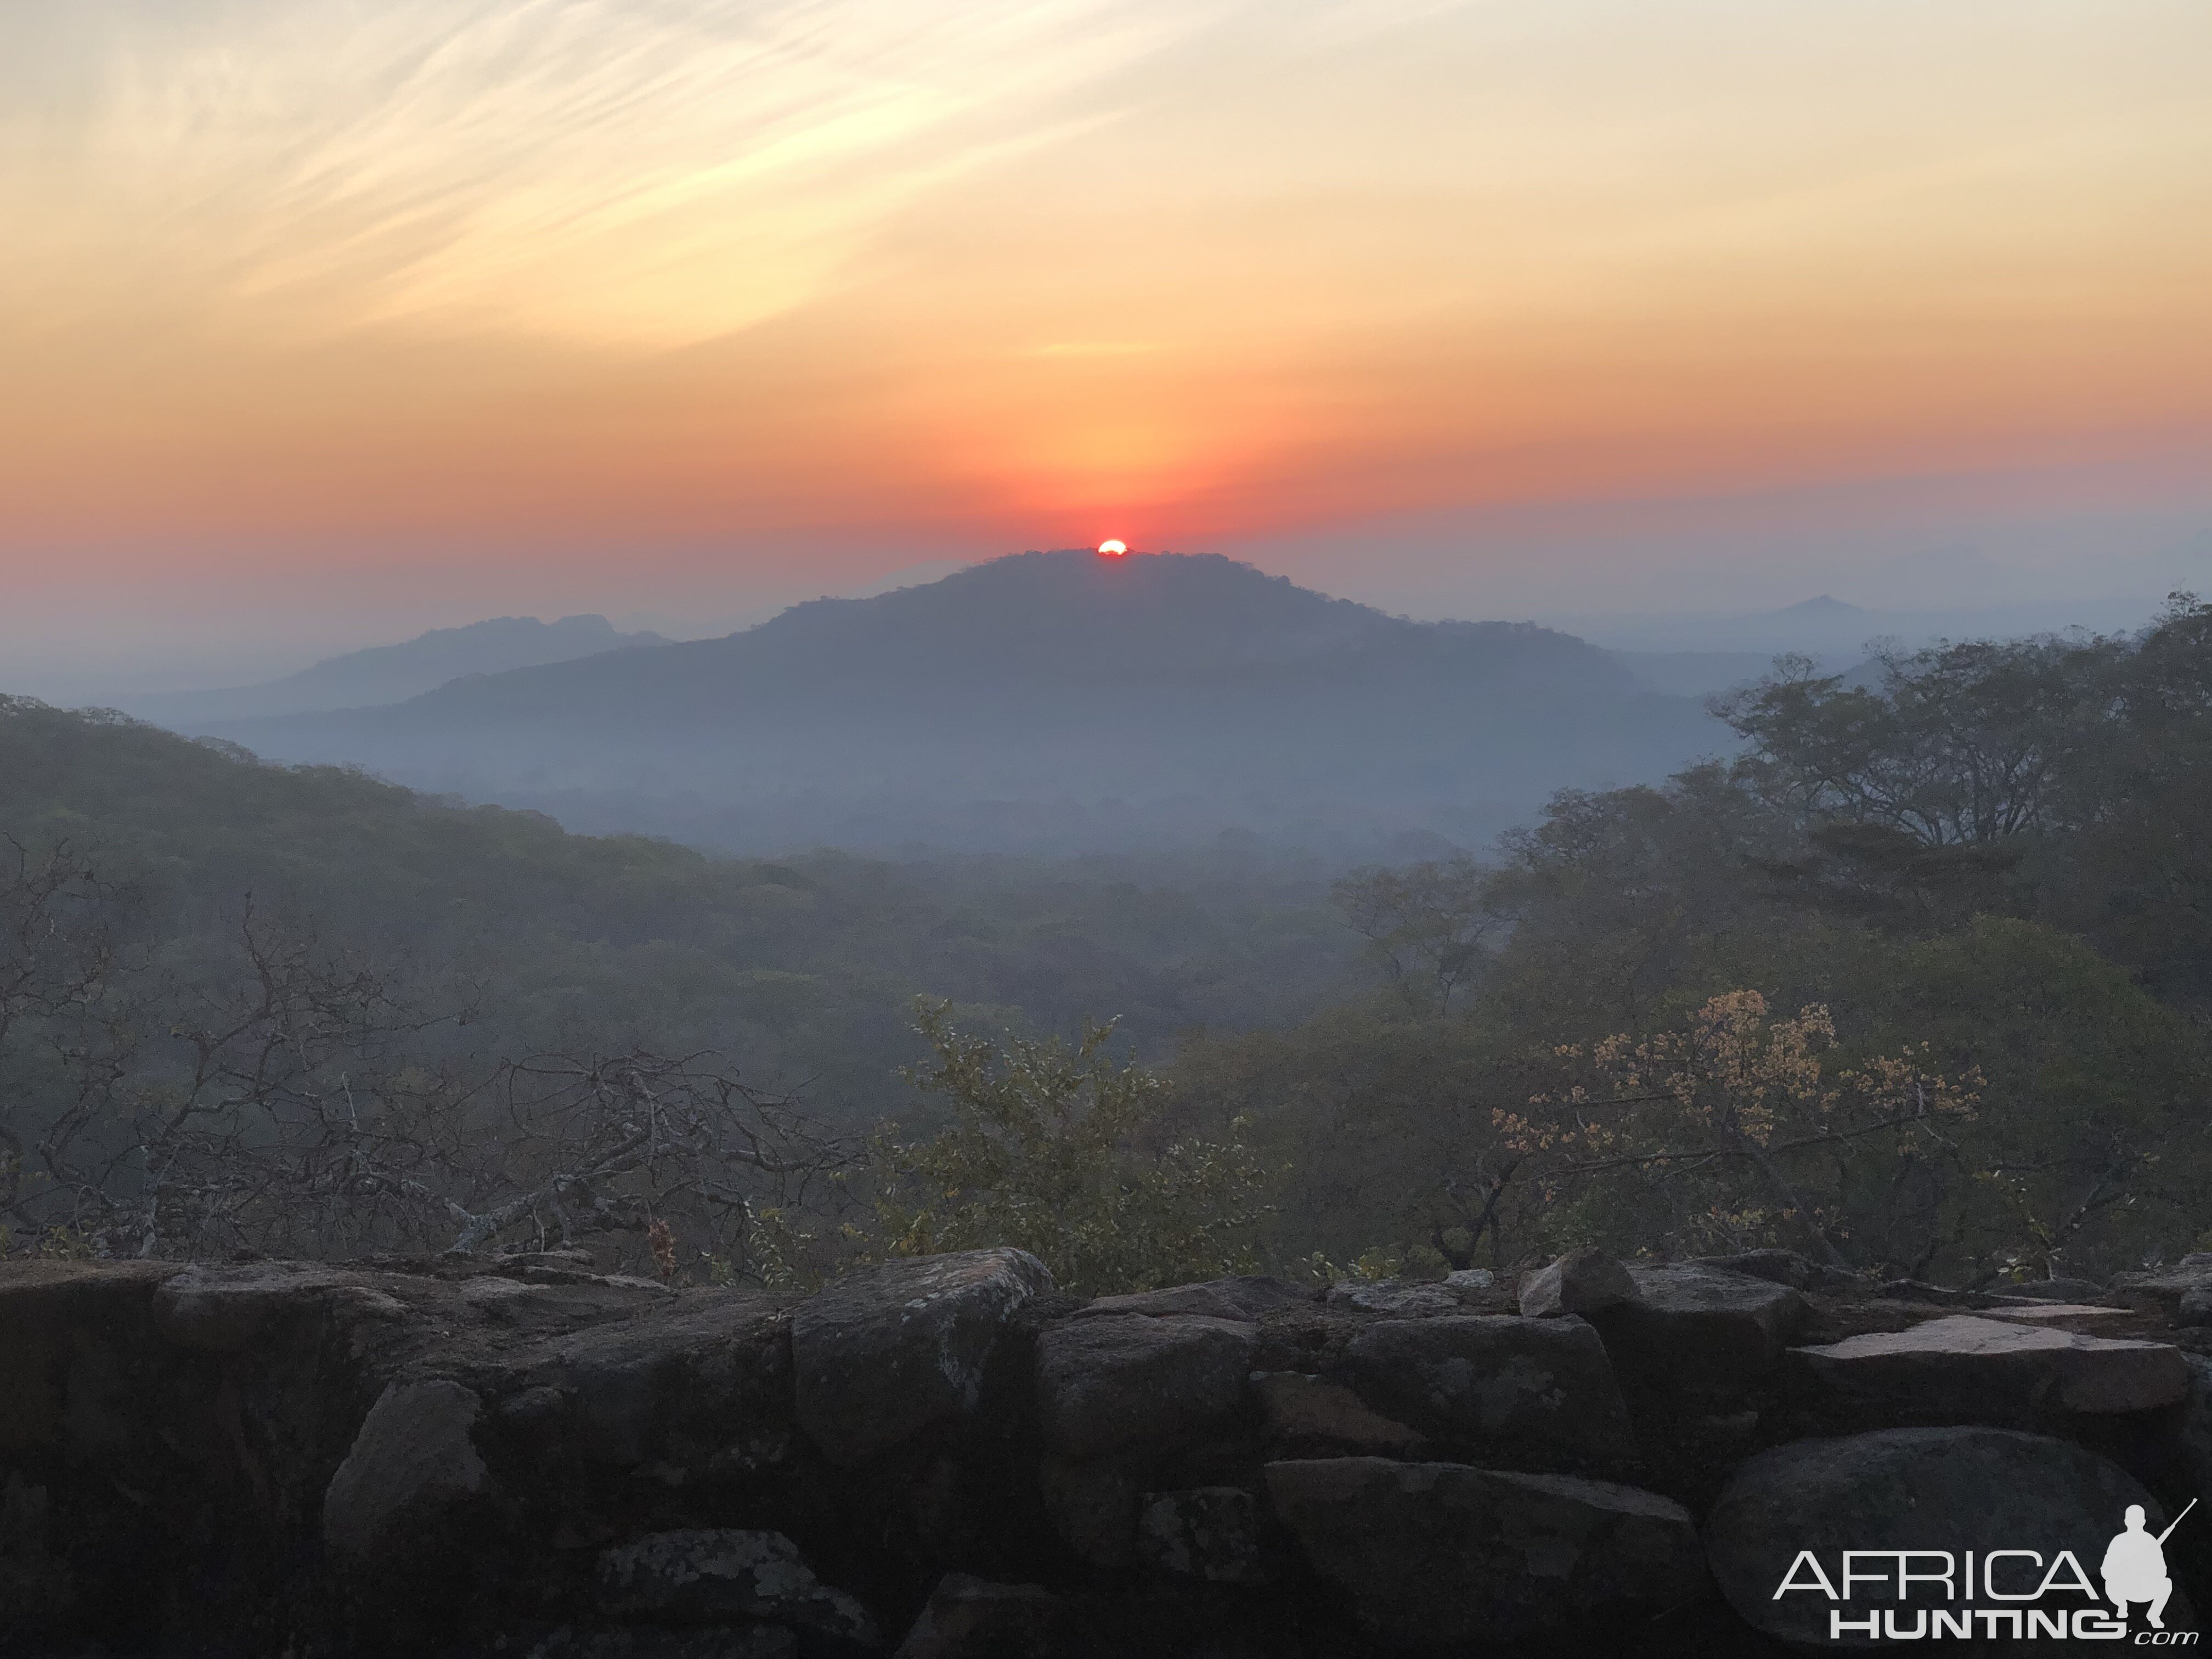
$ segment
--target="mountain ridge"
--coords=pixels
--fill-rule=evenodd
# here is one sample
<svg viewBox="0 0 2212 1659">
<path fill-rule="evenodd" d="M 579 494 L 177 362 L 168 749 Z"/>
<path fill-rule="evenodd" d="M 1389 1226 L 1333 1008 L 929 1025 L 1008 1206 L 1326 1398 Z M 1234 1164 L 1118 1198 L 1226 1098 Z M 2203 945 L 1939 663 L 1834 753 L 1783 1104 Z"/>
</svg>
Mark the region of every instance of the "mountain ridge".
<svg viewBox="0 0 2212 1659">
<path fill-rule="evenodd" d="M 794 844 L 895 845 L 901 836 L 981 850 L 1041 850 L 1032 840 L 1006 846 L 989 820 L 1033 822 L 1040 810 L 1186 841 L 1227 829 L 1323 823 L 1367 835 L 1425 830 L 1458 841 L 1486 839 L 1559 788 L 1650 778 L 1717 744 L 1719 731 L 1691 701 L 1650 693 L 1624 665 L 1588 642 L 1526 623 L 1418 623 L 1312 591 L 1216 555 L 1151 555 L 1106 560 L 1085 550 L 1016 555 L 867 599 L 817 599 L 738 634 L 468 678 L 386 708 L 197 726 L 277 759 L 358 763 L 418 787 L 537 807 L 599 827 L 645 828 L 745 849 Z M 1065 846 L 1103 845 L 1085 830 Z"/>
<path fill-rule="evenodd" d="M 601 614 L 565 616 L 549 624 L 533 617 L 505 616 L 451 628 L 431 629 L 404 641 L 343 653 L 273 681 L 198 691 L 139 695 L 117 700 L 124 712 L 161 724 L 190 723 L 382 706 L 407 700 L 455 678 L 571 660 L 599 653 L 668 643 L 653 631 L 621 633 Z"/>
</svg>

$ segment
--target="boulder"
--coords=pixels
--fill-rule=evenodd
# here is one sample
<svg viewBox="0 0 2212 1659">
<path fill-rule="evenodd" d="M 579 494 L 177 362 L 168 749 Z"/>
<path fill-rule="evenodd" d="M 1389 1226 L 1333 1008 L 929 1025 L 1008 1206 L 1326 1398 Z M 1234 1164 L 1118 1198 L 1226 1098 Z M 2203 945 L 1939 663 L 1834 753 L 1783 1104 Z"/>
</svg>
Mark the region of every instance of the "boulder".
<svg viewBox="0 0 2212 1659">
<path fill-rule="evenodd" d="M 1407 1425 L 1384 1417 L 1365 1404 L 1351 1389 L 1315 1375 L 1289 1371 L 1253 1372 L 1250 1381 L 1269 1435 L 1277 1441 L 1291 1443 L 1324 1442 L 1340 1448 L 1361 1451 L 1407 1451 L 1424 1443 L 1422 1435 Z"/>
<path fill-rule="evenodd" d="M 1989 1306 L 1996 1298 L 1984 1292 L 1938 1285 L 1906 1278 L 1881 1282 L 1878 1288 L 1880 1295 L 1888 1299 L 1956 1308 L 1982 1309 Z"/>
<path fill-rule="evenodd" d="M 32 1258 L 0 1261 L 0 1459 L 74 1437 L 69 1422 L 82 1389 L 71 1377 L 88 1362 L 109 1366 L 149 1351 L 151 1301 L 160 1285 L 181 1270 L 175 1263 L 89 1263 Z"/>
<path fill-rule="evenodd" d="M 1999 1589 L 2014 1595 L 2038 1587 L 2069 1550 L 2094 1587 L 2106 1545 L 2122 1528 L 2127 1505 L 2142 1504 L 2156 1532 L 2172 1516 L 2119 1467 L 2070 1442 L 1985 1426 L 1890 1429 L 1841 1438 L 1798 1442 L 1757 1455 L 1735 1474 L 1706 1516 L 1706 1558 L 1724 1595 L 1741 1617 L 1769 1637 L 1832 1648 L 1832 1612 L 1854 1620 L 1895 1609 L 1910 1632 L 1916 1608 L 2008 1606 L 1978 1592 L 1946 1602 L 1942 1583 L 1916 1582 L 1909 1601 L 1897 1598 L 1896 1564 L 1860 1557 L 1850 1602 L 1830 1599 L 1800 1561 L 1808 1551 L 1822 1578 L 1841 1595 L 1843 1551 L 1948 1551 L 1958 1571 L 1961 1552 L 1974 1551 L 1978 1565 L 1990 1550 L 2034 1551 L 2037 1559 L 2010 1558 Z M 2087 1598 L 2054 1592 L 2039 1603 L 2046 1611 L 2086 1606 Z M 2169 1626 L 2191 1622 L 2178 1593 L 2166 1616 Z M 1931 1556 L 1915 1562 L 1915 1573 L 1934 1571 L 1939 1564 Z M 1786 1580 L 1813 1588 L 1778 1593 Z"/>
<path fill-rule="evenodd" d="M 1687 1265 L 1739 1273 L 1767 1280 L 1797 1291 L 1817 1290 L 1850 1280 L 1850 1274 L 1814 1262 L 1796 1251 L 1776 1248 L 1762 1248 L 1726 1255 L 1693 1258 Z"/>
<path fill-rule="evenodd" d="M 1038 1417 L 1047 1445 L 1070 1457 L 1087 1460 L 1137 1447 L 1166 1450 L 1206 1429 L 1235 1409 L 1243 1398 L 1258 1333 L 1253 1324 L 1194 1315 L 1159 1318 L 1133 1315 L 1109 1315 L 1070 1321 L 1044 1332 L 1037 1343 L 1035 1376 Z"/>
<path fill-rule="evenodd" d="M 638 1303 L 635 1314 L 500 1351 L 496 1357 L 499 1418 L 518 1426 L 529 1419 L 563 1431 L 558 1443 L 592 1464 L 626 1468 L 645 1464 L 720 1473 L 740 1472 L 791 1447 L 793 1409 L 788 1317 L 772 1297 L 747 1291 L 695 1290 L 670 1303 L 656 1290 L 654 1298 Z"/>
<path fill-rule="evenodd" d="M 2173 1320 L 2178 1325 L 2193 1328 L 2212 1326 L 2212 1282 L 2184 1291 L 2177 1301 Z"/>
<path fill-rule="evenodd" d="M 1036 1584 L 997 1583 L 961 1573 L 949 1573 L 940 1579 L 924 1609 L 896 1650 L 894 1659 L 1053 1659 L 1067 1650 L 1060 1639 L 1066 1605 L 1060 1597 Z"/>
<path fill-rule="evenodd" d="M 1677 1265 L 1627 1270 L 1638 1292 L 1636 1299 L 1590 1315 L 1623 1377 L 1665 1390 L 1691 1395 L 1731 1395 L 1770 1370 L 1804 1319 L 1807 1304 L 1796 1291 L 1768 1279 L 1709 1267 Z"/>
<path fill-rule="evenodd" d="M 1608 1254 L 1590 1246 L 1568 1252 L 1547 1267 L 1525 1275 L 1518 1286 L 1518 1311 L 1525 1317 L 1555 1317 L 1568 1314 L 1588 1314 L 1637 1300 L 1638 1291 L 1626 1267 Z"/>
<path fill-rule="evenodd" d="M 431 1516 L 486 1489 L 488 1473 L 471 1437 L 483 1407 L 476 1392 L 452 1381 L 395 1382 L 386 1388 L 368 1414 L 325 1493 L 323 1536 L 340 1555 L 364 1559 L 410 1534 Z"/>
<path fill-rule="evenodd" d="M 1859 1396 L 1898 1400 L 1917 1410 L 1970 1414 L 1970 1421 L 2046 1409 L 2082 1413 L 2129 1412 L 2173 1405 L 2188 1391 L 2189 1370 L 2180 1351 L 2165 1343 L 2106 1339 L 1991 1318 L 1960 1315 L 1936 1318 L 1902 1331 L 1869 1333 L 1832 1344 L 1793 1351 L 1819 1382 Z"/>
<path fill-rule="evenodd" d="M 979 1402 L 984 1371 L 1012 1313 L 1030 1299 L 1053 1289 L 1050 1275 L 1037 1259 L 1019 1249 L 995 1249 L 890 1262 L 842 1278 L 803 1304 L 793 1316 L 791 1336 L 798 1422 L 832 1462 L 847 1467 L 862 1462 L 935 1424 L 973 1413 Z"/>
<path fill-rule="evenodd" d="M 1331 1286 L 1325 1297 L 1328 1305 L 1391 1316 L 1411 1317 L 1435 1314 L 1456 1314 L 1466 1310 L 1460 1295 L 1441 1283 L 1413 1283 L 1395 1279 L 1378 1281 L 1343 1281 Z"/>
<path fill-rule="evenodd" d="M 1564 1637 L 1610 1620 L 1629 1628 L 1698 1596 L 1705 1582 L 1698 1541 L 1686 1510 L 1667 1498 L 1625 1486 L 1555 1475 L 1509 1474 L 1462 1465 L 1350 1458 L 1270 1462 L 1265 1474 L 1276 1513 L 1296 1535 L 1316 1571 L 1346 1592 L 1359 1625 L 1393 1650 L 1455 1652 L 1501 1641 Z"/>
<path fill-rule="evenodd" d="M 310 1264 L 264 1261 L 234 1265 L 196 1264 L 166 1279 L 154 1293 L 154 1319 L 159 1334 L 180 1347 L 221 1353 L 238 1352 L 262 1345 L 279 1322 L 308 1316 L 398 1322 L 409 1317 L 406 1306 L 354 1273 Z"/>
<path fill-rule="evenodd" d="M 2093 1301 L 2105 1295 L 2105 1286 L 2096 1282 L 2081 1279 L 2053 1278 L 2042 1280 L 2002 1281 L 1989 1287 L 1998 1297 L 2018 1297 L 2037 1301 L 2069 1304 Z"/>
<path fill-rule="evenodd" d="M 1577 1316 L 1542 1320 L 1464 1314 L 1449 1316 L 1376 1322 L 1358 1334 L 1323 1375 L 1347 1382 L 1373 1410 L 1438 1443 L 1519 1467 L 1579 1468 L 1618 1457 L 1632 1446 L 1628 1421 L 1605 1346 L 1594 1328 Z"/>
<path fill-rule="evenodd" d="M 2205 1505 L 2212 1508 L 2212 1358 L 2193 1354 L 2186 1356 L 2191 1375 L 2187 1394 L 2172 1410 L 2170 1420 L 2172 1460 L 2193 1493 L 2202 1498 Z"/>
<path fill-rule="evenodd" d="M 1176 1577 L 1227 1583 L 1256 1583 L 1267 1577 L 1260 1521 L 1255 1495 L 1237 1486 L 1212 1486 L 1146 1495 L 1137 1529 L 1137 1554 L 1154 1570 Z"/>
<path fill-rule="evenodd" d="M 882 1645 L 874 1621 L 858 1601 L 843 1591 L 821 1583 L 790 1539 L 779 1532 L 694 1528 L 653 1534 L 600 1553 L 596 1567 L 600 1606 L 608 1613 L 684 1623 L 747 1619 L 783 1625 L 854 1649 L 872 1650 Z"/>
<path fill-rule="evenodd" d="M 1125 1568 L 1133 1559 L 1141 1486 L 1133 1471 L 1114 1461 L 1090 1462 L 1048 1455 L 1039 1464 L 1039 1492 L 1056 1532 L 1072 1552 L 1089 1565 L 1109 1571 Z"/>
<path fill-rule="evenodd" d="M 1262 1275 L 1242 1275 L 1207 1282 L 1097 1298 L 1077 1312 L 1077 1317 L 1124 1314 L 1158 1316 L 1192 1315 L 1235 1321 L 1253 1321 L 1276 1309 L 1310 1304 L 1313 1298 L 1310 1290 L 1281 1279 Z"/>
<path fill-rule="evenodd" d="M 1979 1311 L 1982 1317 L 2010 1322 L 2034 1325 L 2061 1325 L 2075 1321 L 2093 1326 L 2116 1321 L 2124 1322 L 2134 1316 L 2129 1310 L 2103 1306 L 2053 1303 L 2008 1298 L 1999 1298 L 1990 1307 Z"/>
<path fill-rule="evenodd" d="M 2114 1279 L 2112 1289 L 2142 1292 L 2156 1297 L 2172 1310 L 2194 1294 L 2212 1291 L 2212 1253 L 2196 1253 L 2185 1256 L 2173 1267 L 2152 1273 L 2120 1274 Z"/>
</svg>

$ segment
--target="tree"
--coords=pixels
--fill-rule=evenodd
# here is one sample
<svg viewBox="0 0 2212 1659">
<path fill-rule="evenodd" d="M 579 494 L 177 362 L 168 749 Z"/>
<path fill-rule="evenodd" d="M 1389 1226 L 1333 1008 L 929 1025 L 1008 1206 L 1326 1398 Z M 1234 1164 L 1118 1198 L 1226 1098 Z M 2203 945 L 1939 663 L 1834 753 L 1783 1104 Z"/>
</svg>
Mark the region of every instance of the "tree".
<svg viewBox="0 0 2212 1659">
<path fill-rule="evenodd" d="M 721 1273 L 758 1278 L 783 1269 L 777 1217 L 816 1194 L 844 1155 L 783 1099 L 752 1089 L 698 1056 L 663 1056 L 643 1048 L 512 1060 L 441 1052 L 439 1041 L 471 1020 L 469 1004 L 425 1012 L 380 968 L 324 948 L 313 934 L 264 922 L 248 902 L 227 957 L 164 965 L 118 949 L 125 900 L 64 848 L 35 860 L 17 846 L 0 885 L 0 1219 L 15 1231 L 100 1256 L 194 1256 L 242 1249 L 324 1258 L 392 1249 L 479 1250 L 621 1235 L 655 1238 L 672 1267 L 678 1239 Z"/>
<path fill-rule="evenodd" d="M 1370 943 L 1370 953 L 1392 988 L 1420 1011 L 1449 1015 L 1454 998 L 1479 977 L 1491 944 L 1503 934 L 1509 921 L 1497 904 L 1490 871 L 1463 854 L 1442 862 L 1420 863 L 1399 870 L 1368 868 L 1341 879 L 1334 889 L 1334 902 L 1350 926 Z"/>
<path fill-rule="evenodd" d="M 933 1061 L 908 1073 L 910 1082 L 948 1102 L 952 1122 L 930 1139 L 901 1142 L 892 1125 L 876 1140 L 878 1240 L 892 1255 L 908 1255 L 1005 1245 L 1025 1249 L 1044 1261 L 1061 1289 L 1087 1295 L 1127 1291 L 1251 1269 L 1253 1230 L 1267 1212 L 1265 1172 L 1240 1139 L 1246 1122 L 1236 1120 L 1225 1142 L 1173 1134 L 1166 1122 L 1167 1091 L 1157 1074 L 1109 1054 L 1112 1025 L 1090 1025 L 1075 1046 L 1012 1036 L 1001 1043 L 962 1032 L 951 1024 L 947 1003 L 919 1002 L 915 1028 L 933 1048 Z"/>
<path fill-rule="evenodd" d="M 1628 1033 L 1555 1051 L 1567 1079 L 1518 1109 L 1492 1113 L 1499 1139 L 1527 1161 L 1521 1179 L 1534 1183 L 1557 1227 L 1626 1247 L 1735 1250 L 1764 1243 L 1805 1247 L 1837 1267 L 1853 1265 L 1852 1164 L 1863 1144 L 1945 1143 L 1973 1113 L 1981 1079 L 1974 1071 L 1943 1075 L 1917 1047 L 1844 1066 L 1823 1065 L 1836 1040 L 1828 1010 L 1816 1006 L 1777 1018 L 1757 991 L 1741 990 L 1711 998 L 1682 1026 L 1641 1037 Z"/>
</svg>

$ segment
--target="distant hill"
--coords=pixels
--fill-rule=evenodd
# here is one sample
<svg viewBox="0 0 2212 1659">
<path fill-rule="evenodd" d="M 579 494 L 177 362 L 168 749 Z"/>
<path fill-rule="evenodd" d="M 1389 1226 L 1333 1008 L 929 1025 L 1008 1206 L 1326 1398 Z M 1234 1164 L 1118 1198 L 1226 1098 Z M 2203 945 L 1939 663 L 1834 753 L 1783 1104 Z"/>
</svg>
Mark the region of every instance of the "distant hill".
<svg viewBox="0 0 2212 1659">
<path fill-rule="evenodd" d="M 1824 594 L 1778 609 L 1747 614 L 1680 613 L 1559 616 L 1551 623 L 1619 653 L 1647 657 L 1750 655 L 1765 659 L 1784 653 L 1810 655 L 1831 672 L 1845 672 L 1864 659 L 1870 644 L 1887 641 L 1913 650 L 1942 639 L 2006 639 L 2079 628 L 2104 632 L 2130 632 L 2148 625 L 2158 605 L 2148 599 L 1998 604 L 1936 609 L 1868 609 Z M 1685 663 L 1676 671 L 1662 667 L 1654 679 L 1700 676 L 1705 671 Z"/>
<path fill-rule="evenodd" d="M 412 698 L 457 678 L 562 662 L 619 648 L 667 643 L 658 633 L 621 634 L 601 615 L 578 615 L 548 623 L 529 617 L 503 617 L 460 627 L 432 630 L 403 643 L 364 649 L 325 659 L 277 681 L 251 686 L 193 692 L 143 695 L 124 700 L 125 711 L 161 725 L 198 727 L 212 721 L 386 705 Z"/>
<path fill-rule="evenodd" d="M 640 829 L 746 851 L 810 844 L 1048 851 L 1181 843 L 1243 827 L 1318 845 L 1426 831 L 1471 844 L 1527 816 L 1555 788 L 1657 778 L 1727 739 L 1692 700 L 1655 695 L 1611 655 L 1571 636 L 1526 623 L 1410 623 L 1213 556 L 1109 558 L 1078 551 L 1014 556 L 872 599 L 814 600 L 741 634 L 463 679 L 391 708 L 198 725 L 273 758 L 354 763 L 418 787 L 544 809 L 584 830 Z"/>
</svg>

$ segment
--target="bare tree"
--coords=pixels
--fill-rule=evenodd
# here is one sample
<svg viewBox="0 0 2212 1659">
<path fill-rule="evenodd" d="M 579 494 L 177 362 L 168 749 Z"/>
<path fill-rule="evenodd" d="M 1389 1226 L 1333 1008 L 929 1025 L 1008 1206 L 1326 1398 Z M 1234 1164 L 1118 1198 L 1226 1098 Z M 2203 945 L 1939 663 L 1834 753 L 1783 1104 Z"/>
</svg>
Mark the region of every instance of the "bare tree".
<svg viewBox="0 0 2212 1659">
<path fill-rule="evenodd" d="M 1349 925 L 1370 942 L 1370 951 L 1389 984 L 1409 1001 L 1428 1012 L 1448 1015 L 1454 997 L 1480 976 L 1493 944 L 1506 931 L 1510 921 L 1495 901 L 1492 872 L 1463 854 L 1447 860 L 1393 869 L 1361 870 L 1337 883 L 1333 896 Z"/>
<path fill-rule="evenodd" d="M 435 1011 L 418 1007 L 386 971 L 325 949 L 313 933 L 264 922 L 247 902 L 228 962 L 164 970 L 119 964 L 103 911 L 115 900 L 82 863 L 59 852 L 41 861 L 17 848 L 13 874 L 0 872 L 0 1214 L 15 1229 L 103 1255 L 195 1256 L 246 1249 L 329 1259 L 387 1250 L 480 1251 L 617 1235 L 646 1241 L 664 1273 L 687 1261 L 721 1274 L 765 1279 L 788 1271 L 793 1212 L 838 1195 L 832 1176 L 847 1155 L 786 1099 L 750 1087 L 705 1054 L 667 1056 L 643 1050 L 502 1060 L 441 1057 L 441 1036 L 475 1012 L 465 995 Z"/>
</svg>

